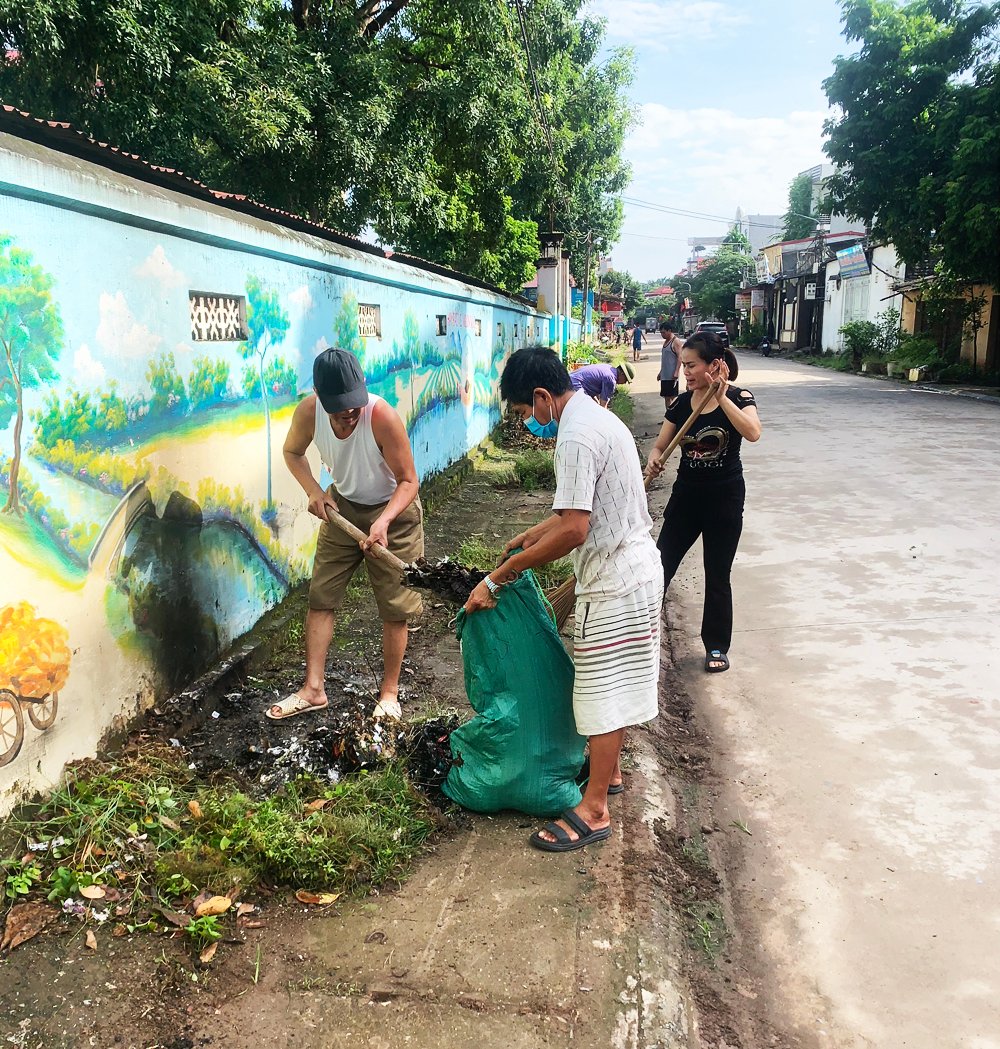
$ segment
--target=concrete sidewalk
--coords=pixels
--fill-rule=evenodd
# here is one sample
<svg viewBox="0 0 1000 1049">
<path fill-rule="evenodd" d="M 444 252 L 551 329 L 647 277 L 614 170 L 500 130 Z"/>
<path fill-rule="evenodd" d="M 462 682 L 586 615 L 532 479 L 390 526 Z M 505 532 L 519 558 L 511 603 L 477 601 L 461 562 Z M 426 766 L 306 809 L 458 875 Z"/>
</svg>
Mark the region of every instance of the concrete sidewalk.
<svg viewBox="0 0 1000 1049">
<path fill-rule="evenodd" d="M 673 1049 L 690 1045 L 691 1021 L 675 964 L 679 955 L 670 918 L 649 874 L 658 864 L 653 821 L 670 821 L 670 808 L 650 743 L 640 731 L 634 770 L 626 777 L 627 791 L 611 805 L 616 831 L 607 843 L 565 855 L 542 854 L 526 843 L 535 821 L 513 815 L 470 818 L 471 828 L 449 839 L 421 861 L 415 874 L 397 894 L 352 903 L 308 924 L 308 939 L 297 953 L 270 944 L 267 957 L 284 954 L 280 964 L 261 966 L 265 975 L 252 992 L 228 1001 L 190 1033 L 195 1045 L 201 1037 L 230 1049 L 355 1047 L 428 1049 L 474 1045 L 479 1049 L 532 1049 L 540 1045 L 603 1049 Z"/>
</svg>

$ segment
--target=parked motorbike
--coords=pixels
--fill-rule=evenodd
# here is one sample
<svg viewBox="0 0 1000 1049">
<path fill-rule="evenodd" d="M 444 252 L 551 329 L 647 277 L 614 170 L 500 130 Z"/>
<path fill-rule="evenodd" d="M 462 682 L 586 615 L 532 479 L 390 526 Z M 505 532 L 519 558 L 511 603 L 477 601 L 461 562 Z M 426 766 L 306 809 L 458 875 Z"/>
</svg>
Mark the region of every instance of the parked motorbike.
<svg viewBox="0 0 1000 1049">
<path fill-rule="evenodd" d="M 760 353 L 765 357 L 769 357 L 771 353 L 771 341 L 765 336 L 759 344 Z"/>
</svg>

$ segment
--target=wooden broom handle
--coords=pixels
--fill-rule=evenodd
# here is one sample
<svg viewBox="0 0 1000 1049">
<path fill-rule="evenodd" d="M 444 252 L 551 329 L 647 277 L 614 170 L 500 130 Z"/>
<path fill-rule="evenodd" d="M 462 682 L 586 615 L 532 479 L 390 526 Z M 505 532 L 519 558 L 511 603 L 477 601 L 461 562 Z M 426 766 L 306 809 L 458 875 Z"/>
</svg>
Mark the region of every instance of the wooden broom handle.
<svg viewBox="0 0 1000 1049">
<path fill-rule="evenodd" d="M 682 439 L 687 434 L 710 400 L 722 389 L 723 385 L 720 381 L 715 381 L 710 385 L 705 394 L 694 406 L 689 417 L 677 432 L 659 457 L 657 462 L 661 464 L 665 462 L 677 447 Z M 647 471 L 644 476 L 644 484 L 647 490 L 653 478 Z"/>
<path fill-rule="evenodd" d="M 367 535 L 327 504 L 326 508 L 327 520 L 360 543 L 367 539 Z M 383 561 L 390 566 L 402 573 L 407 567 L 406 563 L 381 545 L 376 543 L 371 546 L 367 552 Z"/>
</svg>

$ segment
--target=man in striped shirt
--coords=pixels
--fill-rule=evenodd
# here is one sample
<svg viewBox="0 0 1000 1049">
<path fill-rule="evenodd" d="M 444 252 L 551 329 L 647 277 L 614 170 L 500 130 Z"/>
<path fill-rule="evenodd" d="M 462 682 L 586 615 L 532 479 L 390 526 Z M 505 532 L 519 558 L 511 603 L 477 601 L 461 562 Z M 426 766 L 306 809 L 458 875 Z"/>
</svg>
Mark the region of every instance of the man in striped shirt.
<svg viewBox="0 0 1000 1049">
<path fill-rule="evenodd" d="M 557 438 L 555 454 L 556 489 L 551 516 L 509 541 L 504 554 L 521 546 L 521 552 L 508 556 L 472 593 L 465 607 L 469 613 L 494 606 L 502 597 L 502 586 L 524 569 L 537 567 L 570 554 L 576 576 L 574 713 L 578 732 L 590 738 L 590 773 L 581 804 L 531 836 L 531 844 L 545 851 L 570 851 L 611 836 L 607 796 L 623 789 L 619 761 L 625 727 L 649 721 L 658 713 L 659 625 L 664 582 L 658 552 L 653 540 L 639 457 L 632 435 L 620 419 L 571 386 L 569 374 L 553 350 L 531 346 L 511 355 L 500 381 L 501 396 L 521 415 L 532 434 Z"/>
</svg>

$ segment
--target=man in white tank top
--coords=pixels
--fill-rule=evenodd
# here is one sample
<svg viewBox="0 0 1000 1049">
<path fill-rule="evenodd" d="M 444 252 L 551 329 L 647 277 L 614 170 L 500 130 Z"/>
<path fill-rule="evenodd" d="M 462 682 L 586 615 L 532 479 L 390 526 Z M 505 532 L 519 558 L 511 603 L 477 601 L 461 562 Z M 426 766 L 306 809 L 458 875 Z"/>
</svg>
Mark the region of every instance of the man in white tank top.
<svg viewBox="0 0 1000 1049">
<path fill-rule="evenodd" d="M 318 537 L 306 621 L 306 676 L 302 687 L 265 711 L 275 721 L 326 707 L 325 670 L 327 653 L 334 634 L 336 611 L 341 607 L 350 579 L 364 560 L 382 620 L 384 668 L 375 715 L 399 718 L 399 678 L 408 635 L 408 620 L 421 612 L 420 595 L 402 585 L 397 573 L 378 558 L 364 555 L 374 543 L 381 544 L 407 563 L 423 555 L 422 511 L 418 496 L 418 481 L 408 436 L 399 415 L 387 402 L 368 392 L 360 364 L 350 352 L 334 348 L 322 352 L 313 363 L 314 391 L 297 405 L 283 449 L 286 464 L 307 495 L 309 512 L 323 521 Z M 314 442 L 334 483 L 325 491 L 314 476 L 305 453 Z M 328 506 L 340 513 L 368 536 L 360 545 L 327 520 Z"/>
</svg>

